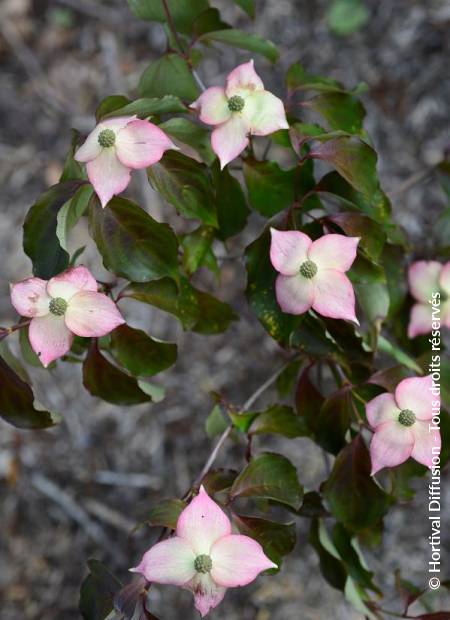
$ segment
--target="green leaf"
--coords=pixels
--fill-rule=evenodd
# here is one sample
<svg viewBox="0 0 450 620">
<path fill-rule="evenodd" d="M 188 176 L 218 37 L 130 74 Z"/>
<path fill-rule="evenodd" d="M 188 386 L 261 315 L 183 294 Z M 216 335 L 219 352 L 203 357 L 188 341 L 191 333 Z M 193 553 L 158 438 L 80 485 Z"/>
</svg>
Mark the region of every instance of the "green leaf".
<svg viewBox="0 0 450 620">
<path fill-rule="evenodd" d="M 121 584 L 108 570 L 102 563 L 96 560 L 89 560 L 88 565 L 90 573 L 83 582 L 80 591 L 79 610 L 84 620 L 105 620 L 113 610 L 114 606 L 114 594 L 121 588 Z"/>
<path fill-rule="evenodd" d="M 40 429 L 54 426 L 57 421 L 56 417 L 44 409 L 35 399 L 31 388 L 0 356 L 0 382 L 1 386 L 0 395 L 0 416 L 15 427 L 23 429 Z"/>
<path fill-rule="evenodd" d="M 316 491 L 312 491 L 305 493 L 302 505 L 298 512 L 298 516 L 309 518 L 322 517 L 329 516 L 329 514 L 323 505 L 321 495 Z"/>
<path fill-rule="evenodd" d="M 420 374 L 422 374 L 422 370 L 415 360 L 394 343 L 390 342 L 388 339 L 380 335 L 378 339 L 378 347 L 380 351 L 389 355 L 398 362 L 403 365 Z"/>
<path fill-rule="evenodd" d="M 218 165 L 212 168 L 215 196 L 215 203 L 217 211 L 218 227 L 217 235 L 219 239 L 225 240 L 239 233 L 245 227 L 250 211 L 244 193 L 238 180 L 229 173 L 228 166 L 221 171 Z"/>
<path fill-rule="evenodd" d="M 206 129 L 191 121 L 185 118 L 172 118 L 167 121 L 159 125 L 161 129 L 165 131 L 168 135 L 193 148 L 200 156 L 205 163 L 209 165 L 217 158 L 212 150 L 211 145 L 211 139 L 210 132 Z"/>
<path fill-rule="evenodd" d="M 416 494 L 416 490 L 411 485 L 414 478 L 425 476 L 429 469 L 425 466 L 420 464 L 412 459 L 408 459 L 407 461 L 389 470 L 392 485 L 391 490 L 392 495 L 396 497 L 400 501 L 404 502 L 412 500 Z"/>
<path fill-rule="evenodd" d="M 95 114 L 96 120 L 98 124 L 101 120 L 111 114 L 115 114 L 118 110 L 123 108 L 129 104 L 130 100 L 126 96 L 120 95 L 111 95 L 102 100 L 97 107 Z"/>
<path fill-rule="evenodd" d="M 193 32 L 195 39 L 206 33 L 219 30 L 230 28 L 229 24 L 222 21 L 220 13 L 217 8 L 208 8 L 199 15 L 196 18 L 193 25 Z"/>
<path fill-rule="evenodd" d="M 255 4 L 254 0 L 234 0 L 235 4 L 236 4 L 242 8 L 249 16 L 249 17 L 254 18 L 255 16 Z"/>
<path fill-rule="evenodd" d="M 210 496 L 229 489 L 237 476 L 237 472 L 235 470 L 220 468 L 211 470 L 206 474 L 202 481 L 203 485 Z"/>
<path fill-rule="evenodd" d="M 236 479 L 230 491 L 230 499 L 234 500 L 239 497 L 247 497 L 267 499 L 286 505 L 297 511 L 300 507 L 303 495 L 303 490 L 298 480 L 296 469 L 288 459 L 281 455 L 270 453 L 264 453 L 252 459 Z"/>
<path fill-rule="evenodd" d="M 292 205 L 295 199 L 295 184 L 298 171 L 296 168 L 288 170 L 283 170 L 276 162 L 270 161 L 259 161 L 248 158 L 244 163 L 244 174 L 249 196 L 249 201 L 253 208 L 266 217 L 270 217 Z"/>
<path fill-rule="evenodd" d="M 263 548 L 266 554 L 279 568 L 283 557 L 292 552 L 296 543 L 296 528 L 294 523 L 284 524 L 261 518 L 234 514 L 233 520 L 241 534 L 252 538 L 258 541 Z"/>
<path fill-rule="evenodd" d="M 71 231 L 86 211 L 94 191 L 92 185 L 82 185 L 72 198 L 62 206 L 57 215 L 57 223 L 56 234 L 59 240 L 61 246 L 66 252 L 68 249 L 68 237 Z"/>
<path fill-rule="evenodd" d="M 8 345 L 8 341 L 3 337 L 0 341 L 0 355 L 12 371 L 18 375 L 21 380 L 28 384 L 31 383 L 29 375 L 27 371 L 21 362 L 11 351 Z M 25 328 L 22 328 L 19 332 L 23 332 Z"/>
<path fill-rule="evenodd" d="M 208 8 L 208 0 L 167 0 L 168 8 L 178 31 L 187 34 L 191 33 L 193 21 L 200 13 Z M 129 7 L 136 17 L 145 20 L 156 21 L 166 23 L 167 19 L 163 4 L 160 0 L 128 0 Z"/>
<path fill-rule="evenodd" d="M 139 119 L 146 119 L 154 115 L 158 115 L 174 113 L 180 113 L 187 112 L 187 108 L 178 97 L 171 95 L 166 95 L 161 98 L 141 98 L 131 102 L 128 102 L 120 107 L 115 108 L 102 115 L 102 119 L 118 116 L 136 115 Z"/>
<path fill-rule="evenodd" d="M 145 282 L 167 276 L 176 276 L 178 261 L 178 243 L 175 235 L 169 226 L 156 221 L 135 203 L 127 199 L 114 197 L 105 209 L 101 209 L 97 200 L 91 202 L 90 209 L 90 232 L 103 259 L 103 263 L 107 269 L 118 275 L 135 282 Z"/>
<path fill-rule="evenodd" d="M 199 316 L 199 307 L 197 295 L 195 290 L 187 279 L 181 278 L 178 286 L 171 278 L 163 278 L 159 280 L 147 283 L 132 283 L 126 287 L 122 293 L 122 297 L 130 297 L 137 300 L 154 306 L 177 317 L 180 321 L 185 329 L 192 329 L 198 320 Z"/>
<path fill-rule="evenodd" d="M 327 21 L 329 29 L 338 35 L 343 36 L 349 35 L 363 27 L 369 21 L 369 11 L 361 0 L 334 0 L 327 12 Z"/>
<path fill-rule="evenodd" d="M 433 233 L 434 231 L 436 235 L 437 245 L 437 253 L 447 258 L 450 257 L 450 208 L 445 208 L 442 212 L 438 217 L 433 228 Z"/>
<path fill-rule="evenodd" d="M 139 578 L 134 580 L 126 585 L 117 592 L 114 597 L 114 609 L 115 613 L 111 616 L 109 616 L 109 620 L 116 620 L 120 617 L 121 620 L 160 620 L 148 611 L 147 604 L 150 604 L 147 597 L 147 592 L 145 588 L 145 580 L 143 576 L 139 576 Z"/>
<path fill-rule="evenodd" d="M 295 405 L 297 409 L 297 413 L 304 418 L 309 429 L 314 433 L 316 433 L 318 429 L 318 412 L 320 411 L 325 400 L 323 396 L 311 381 L 309 375 L 311 368 L 307 367 L 302 373 L 299 378 L 295 395 Z"/>
<path fill-rule="evenodd" d="M 88 354 L 83 364 L 83 384 L 90 394 L 112 404 L 125 405 L 133 405 L 151 401 L 150 396 L 146 394 L 140 389 L 136 380 L 123 372 L 109 362 L 100 352 L 96 345 L 90 347 Z"/>
<path fill-rule="evenodd" d="M 210 226 L 217 226 L 217 216 L 214 205 L 214 195 L 207 169 L 205 166 L 178 152 L 168 151 L 159 162 L 148 168 L 148 177 L 151 184 L 169 203 L 173 205 L 183 217 L 198 219 Z"/>
<path fill-rule="evenodd" d="M 63 171 L 59 179 L 59 183 L 71 180 L 86 180 L 87 177 L 84 165 L 74 159 L 75 152 L 82 142 L 80 134 L 77 130 L 71 129 L 71 145 L 65 161 Z"/>
<path fill-rule="evenodd" d="M 217 334 L 226 331 L 232 321 L 238 320 L 238 316 L 234 312 L 230 305 L 216 298 L 208 293 L 195 289 L 199 310 L 199 318 L 192 330 L 201 334 Z"/>
<path fill-rule="evenodd" d="M 319 520 L 315 518 L 311 522 L 309 537 L 309 542 L 318 554 L 321 572 L 326 581 L 333 587 L 342 591 L 344 590 L 347 577 L 347 572 L 341 560 L 323 545 L 320 535 L 320 531 Z"/>
<path fill-rule="evenodd" d="M 292 438 L 309 435 L 304 419 L 295 413 L 293 409 L 285 405 L 280 405 L 276 404 L 262 412 L 258 413 L 254 420 L 250 425 L 249 434 L 253 435 L 258 434 L 278 434 L 288 438 Z"/>
<path fill-rule="evenodd" d="M 298 324 L 290 339 L 291 346 L 306 354 L 315 358 L 320 358 L 339 357 L 339 349 L 335 341 L 329 332 L 325 329 L 325 325 L 323 320 L 310 314 L 305 314 L 298 317 Z"/>
<path fill-rule="evenodd" d="M 288 343 L 291 335 L 300 322 L 299 317 L 283 313 L 276 300 L 275 293 L 275 282 L 277 274 L 270 262 L 270 232 L 267 228 L 260 237 L 247 247 L 246 252 L 248 277 L 246 294 L 250 305 L 257 317 L 271 337 L 281 343 Z"/>
<path fill-rule="evenodd" d="M 366 253 L 369 258 L 375 261 L 378 260 L 385 244 L 386 235 L 381 225 L 367 216 L 362 214 L 350 212 L 343 212 L 326 218 L 341 228 L 347 236 L 357 236 L 361 237 L 359 245 Z"/>
<path fill-rule="evenodd" d="M 398 229 L 392 226 L 390 221 L 391 211 L 391 207 L 388 199 L 384 193 L 379 189 L 371 196 L 367 196 L 357 191 L 341 176 L 336 172 L 332 172 L 327 174 L 320 180 L 315 189 L 319 192 L 338 200 L 345 208 L 363 212 L 376 221 L 382 223 L 390 241 L 394 234 L 397 238 Z"/>
<path fill-rule="evenodd" d="M 249 430 L 251 424 L 254 420 L 259 414 L 258 412 L 253 412 L 237 411 L 235 412 L 231 410 L 228 413 L 233 423 L 234 428 L 241 432 L 246 434 Z"/>
<path fill-rule="evenodd" d="M 85 182 L 80 180 L 75 180 L 56 184 L 39 197 L 38 201 L 30 208 L 25 219 L 24 226 L 23 244 L 24 250 L 33 263 L 33 275 L 47 280 L 67 268 L 69 261 L 69 255 L 61 246 L 56 233 L 58 212 L 65 203 L 70 200 Z"/>
<path fill-rule="evenodd" d="M 402 380 L 411 376 L 411 372 L 403 365 L 398 365 L 393 367 L 383 369 L 374 373 L 369 379 L 369 383 L 382 387 L 389 392 L 394 393 L 397 386 Z"/>
<path fill-rule="evenodd" d="M 302 364 L 301 360 L 294 360 L 293 362 L 289 363 L 279 376 L 276 383 L 277 391 L 281 399 L 289 396 L 294 389 L 296 383 L 299 375 L 300 368 Z"/>
<path fill-rule="evenodd" d="M 389 305 L 390 301 L 389 294 L 387 287 L 384 283 L 375 282 L 373 283 L 363 283 L 361 284 L 355 283 L 354 287 L 358 301 L 370 324 L 376 324 L 378 330 L 380 328 L 382 323 L 387 316 L 389 311 Z"/>
<path fill-rule="evenodd" d="M 200 92 L 198 86 L 186 61 L 177 54 L 170 53 L 151 63 L 144 72 L 139 83 L 139 95 L 146 98 L 163 97 L 166 95 L 172 95 L 184 100 L 191 102 L 198 98 Z"/>
<path fill-rule="evenodd" d="M 189 234 L 188 234 L 183 238 L 182 245 L 184 250 L 183 259 L 183 265 L 188 275 L 195 273 L 199 267 L 203 265 L 208 253 L 211 249 L 211 245 L 214 238 L 214 229 L 207 227 L 201 226 Z"/>
<path fill-rule="evenodd" d="M 208 416 L 205 423 L 205 429 L 208 436 L 211 439 L 223 433 L 228 426 L 228 423 L 223 414 L 222 409 L 220 405 L 215 405 Z"/>
<path fill-rule="evenodd" d="M 178 519 L 181 513 L 186 507 L 186 502 L 178 499 L 167 499 L 159 502 L 151 508 L 147 516 L 147 522 L 152 526 L 158 526 L 168 528 L 174 530 L 176 529 Z"/>
<path fill-rule="evenodd" d="M 167 369 L 175 363 L 177 356 L 177 345 L 172 343 L 164 342 L 154 339 L 147 335 L 144 331 L 132 328 L 125 324 L 115 329 L 111 334 L 111 352 L 120 364 L 135 376 L 152 376 Z"/>
<path fill-rule="evenodd" d="M 76 265 L 79 257 L 83 254 L 86 249 L 86 245 L 85 245 L 76 249 L 70 258 L 69 266 L 72 267 Z"/>
<path fill-rule="evenodd" d="M 207 33 L 201 37 L 200 41 L 207 42 L 217 42 L 243 49 L 262 55 L 272 62 L 276 62 L 279 56 L 279 52 L 277 48 L 272 42 L 257 35 L 250 34 L 241 30 L 233 29 L 226 29 Z"/>
<path fill-rule="evenodd" d="M 324 485 L 324 496 L 328 504 L 330 511 L 336 519 L 349 529 L 357 531 L 373 526 L 383 518 L 392 502 L 392 498 L 375 484 L 371 476 L 371 463 L 369 453 L 360 435 L 359 435 L 338 454 L 329 478 Z"/>
<path fill-rule="evenodd" d="M 360 101 L 354 96 L 348 93 L 336 92 L 327 92 L 319 95 L 308 101 L 303 104 L 316 112 L 326 119 L 330 127 L 335 130 L 342 130 L 354 134 L 361 134 L 363 130 L 363 121 L 366 113 L 364 108 Z"/>
<path fill-rule="evenodd" d="M 364 565 L 356 540 L 352 538 L 351 534 L 346 530 L 342 524 L 336 523 L 332 531 L 332 541 L 348 573 L 357 583 L 364 588 L 370 589 L 381 596 L 382 594 L 378 588 L 373 584 L 373 573 L 368 570 Z"/>
<path fill-rule="evenodd" d="M 19 341 L 21 354 L 26 363 L 39 368 L 44 368 L 38 356 L 31 347 L 29 339 L 29 327 L 19 329 Z"/>
<path fill-rule="evenodd" d="M 366 197 L 371 198 L 379 189 L 379 183 L 376 170 L 377 155 L 374 150 L 362 141 L 355 141 L 348 138 L 339 138 L 321 144 L 313 148 L 310 152 L 311 157 L 326 161 L 334 167 L 341 176 L 355 189 Z"/>
<path fill-rule="evenodd" d="M 165 399 L 166 395 L 166 390 L 163 386 L 153 383 L 152 383 L 145 379 L 138 379 L 138 385 L 143 392 L 151 397 L 151 400 L 155 403 L 161 402 Z"/>
<path fill-rule="evenodd" d="M 351 402 L 352 396 L 350 387 L 346 386 L 333 394 L 324 401 L 320 410 L 316 414 L 318 418 L 316 426 L 316 442 L 326 450 L 336 455 L 345 444 L 345 437 L 350 425 L 352 413 Z"/>
<path fill-rule="evenodd" d="M 297 62 L 290 66 L 286 76 L 288 89 L 289 91 L 298 90 L 312 90 L 320 92 L 345 92 L 343 85 L 339 82 L 333 79 L 313 74 L 309 74 L 299 62 Z"/>
<path fill-rule="evenodd" d="M 404 255 L 404 248 L 398 245 L 386 244 L 384 248 L 381 260 L 384 270 L 386 276 L 386 280 L 390 303 L 389 308 L 389 318 L 395 317 L 402 307 L 407 295 L 408 289 L 407 280 L 405 272 Z"/>
</svg>

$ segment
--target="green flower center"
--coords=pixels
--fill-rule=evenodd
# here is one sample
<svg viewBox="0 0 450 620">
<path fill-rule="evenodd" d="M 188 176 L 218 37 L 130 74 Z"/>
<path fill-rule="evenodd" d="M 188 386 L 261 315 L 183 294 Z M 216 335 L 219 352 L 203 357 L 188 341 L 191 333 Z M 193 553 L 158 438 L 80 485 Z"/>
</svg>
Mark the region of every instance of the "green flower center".
<svg viewBox="0 0 450 620">
<path fill-rule="evenodd" d="M 228 107 L 230 111 L 234 112 L 238 112 L 242 111 L 245 105 L 245 102 L 243 98 L 237 95 L 233 95 L 228 101 Z"/>
<path fill-rule="evenodd" d="M 59 297 L 55 298 L 51 298 L 49 305 L 49 309 L 51 313 L 57 316 L 62 316 L 64 315 L 66 311 L 68 306 L 67 302 L 63 298 Z"/>
<path fill-rule="evenodd" d="M 407 427 L 411 426 L 415 423 L 416 419 L 414 412 L 408 409 L 404 409 L 399 413 L 398 420 L 401 424 Z"/>
<path fill-rule="evenodd" d="M 210 572 L 212 568 L 212 558 L 208 555 L 203 554 L 196 557 L 194 562 L 194 566 L 195 570 L 199 573 L 205 574 Z"/>
<path fill-rule="evenodd" d="M 102 147 L 106 148 L 114 146 L 116 139 L 116 135 L 114 131 L 108 128 L 101 131 L 98 136 L 98 142 Z"/>
<path fill-rule="evenodd" d="M 317 265 L 312 261 L 308 260 L 304 262 L 303 262 L 299 270 L 301 275 L 306 278 L 309 279 L 313 278 L 317 273 L 318 269 L 317 270 Z"/>
</svg>

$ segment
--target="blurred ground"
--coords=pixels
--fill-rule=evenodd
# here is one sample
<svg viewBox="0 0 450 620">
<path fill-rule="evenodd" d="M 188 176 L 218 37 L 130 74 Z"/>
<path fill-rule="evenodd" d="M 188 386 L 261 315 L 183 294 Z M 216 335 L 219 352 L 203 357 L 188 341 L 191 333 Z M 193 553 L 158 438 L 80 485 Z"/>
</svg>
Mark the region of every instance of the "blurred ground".
<svg viewBox="0 0 450 620">
<path fill-rule="evenodd" d="M 1 422 L 0 451 L 0 517 L 2 525 L 0 544 L 0 591 L 2 619 L 50 620 L 79 618 L 77 607 L 78 592 L 88 557 L 102 559 L 120 578 L 127 579 L 126 568 L 133 565 L 154 534 L 144 529 L 129 538 L 130 528 L 144 518 L 149 506 L 160 497 L 182 495 L 200 469 L 211 446 L 202 426 L 210 407 L 209 390 L 222 390 L 233 401 L 241 404 L 283 359 L 245 308 L 242 292 L 245 281 L 242 264 L 225 264 L 221 292 L 245 317 L 225 335 L 207 338 L 182 332 L 168 316 L 131 303 L 123 309 L 129 319 L 155 336 L 179 341 L 180 353 L 176 367 L 158 379 L 169 395 L 161 404 L 123 410 L 90 398 L 81 387 L 79 368 L 64 365 L 50 372 L 35 370 L 32 374 L 41 400 L 65 415 L 62 424 L 50 432 L 20 433 Z M 25 213 L 38 194 L 58 179 L 72 126 L 86 132 L 92 127 L 94 107 L 102 97 L 114 93 L 132 93 L 141 70 L 164 50 L 165 38 L 160 26 L 143 24 L 132 18 L 123 0 L 2 0 L 0 7 L 0 180 L 1 184 L 0 275 L 0 325 L 16 319 L 8 302 L 8 282 L 29 276 L 30 266 L 21 249 L 21 227 Z M 380 154 L 380 170 L 384 188 L 392 192 L 396 219 L 408 229 L 419 255 L 432 251 L 434 219 L 444 201 L 436 183 L 427 179 L 405 191 L 402 186 L 412 175 L 439 160 L 448 140 L 450 6 L 446 1 L 366 0 L 372 17 L 364 30 L 342 39 L 330 34 L 323 18 L 327 1 L 292 0 L 258 1 L 258 16 L 253 26 L 230 1 L 212 2 L 225 8 L 225 17 L 234 24 L 272 38 L 282 49 L 282 68 L 299 58 L 309 70 L 338 78 L 350 86 L 364 80 L 370 88 L 364 98 L 368 110 L 367 127 Z M 261 579 L 245 592 L 231 591 L 212 618 L 229 620 L 360 619 L 318 574 L 317 559 L 305 544 L 307 523 L 299 523 L 299 546 L 276 579 Z M 382 586 L 392 593 L 395 569 L 402 567 L 403 576 L 423 586 L 426 578 L 427 529 L 425 480 L 417 481 L 418 495 L 413 504 L 395 509 L 388 520 L 386 538 L 371 559 Z M 297 440 L 281 447 L 298 466 L 300 479 L 310 490 L 326 476 L 321 455 L 308 440 Z M 188 593 L 169 588 L 154 588 L 154 612 L 165 620 L 182 610 L 185 620 L 195 619 Z M 199 71 L 206 84 L 218 83 L 242 55 L 212 53 Z M 159 218 L 162 205 L 138 177 L 130 190 Z M 282 89 L 281 77 L 260 59 L 256 64 L 273 88 Z M 85 257 L 99 279 L 105 275 L 90 243 Z M 75 248 L 90 240 L 83 228 L 72 243 Z M 241 455 L 232 450 L 219 461 L 228 464 Z"/>
</svg>

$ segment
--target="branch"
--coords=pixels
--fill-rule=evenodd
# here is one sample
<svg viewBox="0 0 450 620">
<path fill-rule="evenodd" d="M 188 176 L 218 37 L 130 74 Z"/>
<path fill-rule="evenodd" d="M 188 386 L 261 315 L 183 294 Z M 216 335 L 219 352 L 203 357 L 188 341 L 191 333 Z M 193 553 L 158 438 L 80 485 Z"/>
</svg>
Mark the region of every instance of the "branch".
<svg viewBox="0 0 450 620">
<path fill-rule="evenodd" d="M 31 322 L 32 319 L 28 319 L 26 320 L 21 322 L 10 327 L 6 328 L 0 327 L 0 340 L 4 339 L 6 337 L 12 333 L 24 327 L 28 326 Z"/>
<path fill-rule="evenodd" d="M 229 424 L 223 432 L 198 476 L 196 478 L 191 488 L 184 498 L 189 497 L 193 490 L 197 489 L 200 485 L 203 479 L 210 470 L 216 459 L 221 449 L 233 428 L 233 424 Z M 292 361 L 292 359 L 287 362 L 274 373 L 261 385 L 257 389 L 247 400 L 242 407 L 240 411 L 242 413 L 249 409 L 262 394 L 276 381 L 279 376 Z"/>
<path fill-rule="evenodd" d="M 167 0 L 162 0 L 162 4 L 169 28 L 177 44 L 179 51 L 182 56 L 186 58 L 186 53 L 184 47 L 177 31 L 168 5 Z"/>
<path fill-rule="evenodd" d="M 185 50 L 181 39 L 175 25 L 168 5 L 167 0 L 161 0 L 166 17 L 168 26 L 179 49 L 180 54 L 188 63 L 190 66 L 189 56 Z M 193 76 L 199 87 L 202 91 L 206 91 L 206 87 L 201 79 L 196 70 L 191 67 L 191 71 Z"/>
</svg>

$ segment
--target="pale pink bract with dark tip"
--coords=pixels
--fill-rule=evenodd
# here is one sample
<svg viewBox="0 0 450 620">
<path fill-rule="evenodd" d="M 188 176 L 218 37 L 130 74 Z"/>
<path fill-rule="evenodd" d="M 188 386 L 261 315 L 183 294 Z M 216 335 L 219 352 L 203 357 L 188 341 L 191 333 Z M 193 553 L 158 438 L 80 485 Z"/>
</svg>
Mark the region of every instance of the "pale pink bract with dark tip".
<svg viewBox="0 0 450 620">
<path fill-rule="evenodd" d="M 226 514 L 208 495 L 202 486 L 199 493 L 181 513 L 177 522 L 176 535 L 151 547 L 144 555 L 139 565 L 131 570 L 142 574 L 150 582 L 180 586 L 193 592 L 196 608 L 203 618 L 223 600 L 227 588 L 249 585 L 262 572 L 268 569 L 277 567 L 265 554 L 260 544 L 252 538 L 232 533 L 231 524 Z"/>
<path fill-rule="evenodd" d="M 327 234 L 314 241 L 304 233 L 297 231 L 281 231 L 271 228 L 271 238 L 270 256 L 273 267 L 279 272 L 275 285 L 277 301 L 283 312 L 296 315 L 302 314 L 311 309 L 326 317 L 349 320 L 359 324 L 355 314 L 355 298 L 352 284 L 345 274 L 350 268 L 355 259 L 360 237 L 348 237 L 337 234 Z"/>
<path fill-rule="evenodd" d="M 420 463 L 432 468 L 433 462 L 433 456 L 438 456 L 441 448 L 441 439 L 439 430 L 433 430 L 432 418 L 434 413 L 439 412 L 440 398 L 432 392 L 433 382 L 431 375 L 423 377 L 414 377 L 405 379 L 398 384 L 394 394 L 384 393 L 374 398 L 366 404 L 366 412 L 368 421 L 374 432 L 370 447 L 372 466 L 372 475 L 385 467 L 393 467 L 402 463 L 411 457 Z"/>
<path fill-rule="evenodd" d="M 86 267 L 77 265 L 48 280 L 33 277 L 11 285 L 11 302 L 20 315 L 32 319 L 29 328 L 30 345 L 45 367 L 54 360 L 63 356 L 69 351 L 72 345 L 74 334 L 83 337 L 100 337 L 109 333 L 119 325 L 125 322 L 114 302 L 107 296 L 98 292 L 97 282 Z"/>
<path fill-rule="evenodd" d="M 227 77 L 225 87 L 210 87 L 190 106 L 199 111 L 200 120 L 215 127 L 211 137 L 212 148 L 219 158 L 222 169 L 242 152 L 249 145 L 249 135 L 264 136 L 289 127 L 282 101 L 264 88 L 264 84 L 255 71 L 253 60 L 238 66 Z"/>
<path fill-rule="evenodd" d="M 89 180 L 93 186 L 104 208 L 111 198 L 125 190 L 131 179 L 131 171 L 148 167 L 158 162 L 167 149 L 178 149 L 161 129 L 147 120 L 141 120 L 134 116 L 113 118 L 101 121 L 89 135 L 84 143 L 76 152 L 74 157 L 76 161 L 85 163 Z M 109 136 L 111 146 L 101 146 L 101 134 L 106 132 Z"/>
</svg>

